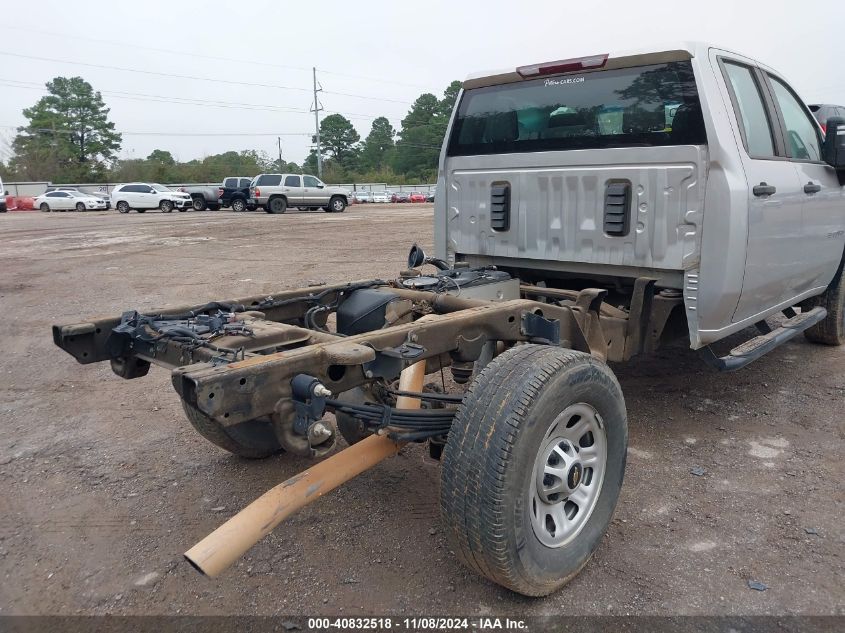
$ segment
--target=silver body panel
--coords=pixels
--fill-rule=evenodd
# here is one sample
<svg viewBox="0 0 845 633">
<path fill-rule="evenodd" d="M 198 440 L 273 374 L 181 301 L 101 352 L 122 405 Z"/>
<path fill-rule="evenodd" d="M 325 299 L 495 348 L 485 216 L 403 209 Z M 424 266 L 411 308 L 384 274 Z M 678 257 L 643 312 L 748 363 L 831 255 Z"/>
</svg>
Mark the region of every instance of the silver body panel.
<svg viewBox="0 0 845 633">
<path fill-rule="evenodd" d="M 664 58 L 681 59 L 686 51 L 696 79 L 707 135 L 708 145 L 596 149 L 475 156 L 446 156 L 454 114 L 441 152 L 435 206 L 435 244 L 438 257 L 540 272 L 564 272 L 597 278 L 657 276 L 659 285 L 683 289 L 691 346 L 696 349 L 720 339 L 800 301 L 823 292 L 832 279 L 845 250 L 845 191 L 828 165 L 783 159 L 762 161 L 750 159 L 744 147 L 728 89 L 719 67 L 719 58 L 741 61 L 779 77 L 775 72 L 747 58 L 700 44 L 690 44 L 662 52 L 619 55 L 622 64 L 648 64 Z M 625 237 L 608 236 L 603 230 L 603 194 L 607 180 L 626 179 L 632 183 L 631 230 Z M 499 180 L 511 184 L 511 224 L 507 232 L 490 229 L 490 186 Z M 469 79 L 466 88 L 521 80 L 515 71 L 504 71 Z M 767 199 L 752 196 L 751 188 L 767 178 L 779 178 L 778 193 Z M 801 188 L 808 182 L 822 184 L 822 191 L 809 197 Z"/>
</svg>

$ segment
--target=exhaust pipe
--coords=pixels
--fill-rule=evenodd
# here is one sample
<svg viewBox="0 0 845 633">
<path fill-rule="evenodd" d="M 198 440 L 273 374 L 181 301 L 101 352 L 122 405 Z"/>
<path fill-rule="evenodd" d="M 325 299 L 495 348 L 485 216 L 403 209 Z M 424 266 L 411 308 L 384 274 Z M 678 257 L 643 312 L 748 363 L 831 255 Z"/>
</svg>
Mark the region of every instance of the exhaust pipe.
<svg viewBox="0 0 845 633">
<path fill-rule="evenodd" d="M 269 490 L 183 554 L 187 561 L 200 572 L 210 577 L 216 577 L 283 521 L 301 508 L 398 452 L 403 444 L 392 441 L 385 435 L 372 435 Z M 399 382 L 400 391 L 422 391 L 425 373 L 425 361 L 419 361 L 402 371 Z M 421 405 L 418 399 L 401 396 L 397 400 L 397 408 L 414 409 Z"/>
</svg>

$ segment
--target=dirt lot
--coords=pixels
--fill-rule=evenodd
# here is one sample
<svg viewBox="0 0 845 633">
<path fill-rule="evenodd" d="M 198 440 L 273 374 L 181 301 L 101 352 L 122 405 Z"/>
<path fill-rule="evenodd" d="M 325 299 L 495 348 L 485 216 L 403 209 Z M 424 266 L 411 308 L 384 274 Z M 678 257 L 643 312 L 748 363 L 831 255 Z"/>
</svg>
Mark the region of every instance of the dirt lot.
<svg viewBox="0 0 845 633">
<path fill-rule="evenodd" d="M 11 213 L 0 217 L 0 348 L 0 614 L 479 614 L 845 614 L 845 507 L 843 496 L 845 350 L 813 346 L 800 338 L 733 376 L 713 373 L 682 345 L 664 349 L 659 355 L 616 367 L 629 407 L 630 443 L 626 482 L 613 524 L 592 563 L 564 590 L 541 601 L 521 598 L 465 571 L 451 556 L 438 523 L 438 468 L 422 463 L 420 447 L 410 448 L 298 514 L 217 581 L 201 577 L 181 559 L 182 552 L 266 489 L 308 466 L 305 460 L 282 456 L 255 463 L 234 458 L 197 436 L 184 418 L 166 371 L 154 370 L 145 380 L 121 381 L 104 364 L 82 367 L 52 344 L 49 326 L 90 316 L 265 292 L 307 284 L 396 275 L 413 240 L 431 244 L 431 205 L 351 207 L 345 214 L 291 213 L 282 216 L 220 212 L 129 215 Z M 750 590 L 748 580 L 766 583 L 766 591 Z"/>
</svg>

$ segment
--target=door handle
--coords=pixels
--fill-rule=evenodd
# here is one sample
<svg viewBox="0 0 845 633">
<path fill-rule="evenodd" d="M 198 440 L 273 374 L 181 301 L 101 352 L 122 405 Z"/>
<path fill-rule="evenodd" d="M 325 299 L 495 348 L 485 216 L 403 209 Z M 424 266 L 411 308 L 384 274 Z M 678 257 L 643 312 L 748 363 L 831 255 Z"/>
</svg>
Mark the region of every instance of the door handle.
<svg viewBox="0 0 845 633">
<path fill-rule="evenodd" d="M 809 182 L 802 188 L 806 194 L 812 194 L 820 192 L 822 188 L 820 184 L 816 184 Z"/>
<path fill-rule="evenodd" d="M 753 195 L 759 197 L 768 196 L 772 195 L 776 193 L 776 187 L 768 184 L 762 181 L 759 185 L 753 187 Z"/>
</svg>

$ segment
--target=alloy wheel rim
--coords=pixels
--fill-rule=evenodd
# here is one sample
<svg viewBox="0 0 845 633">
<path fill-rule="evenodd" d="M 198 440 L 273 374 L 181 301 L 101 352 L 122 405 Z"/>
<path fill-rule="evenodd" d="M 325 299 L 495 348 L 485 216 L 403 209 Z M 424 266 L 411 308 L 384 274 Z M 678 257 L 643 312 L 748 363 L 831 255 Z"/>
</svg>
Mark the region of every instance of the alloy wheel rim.
<svg viewBox="0 0 845 633">
<path fill-rule="evenodd" d="M 567 545 L 581 532 L 594 510 L 599 497 L 607 465 L 607 442 L 604 424 L 596 409 L 585 403 L 577 403 L 569 406 L 549 425 L 536 457 L 529 485 L 529 513 L 534 534 L 546 547 L 557 548 Z"/>
</svg>

